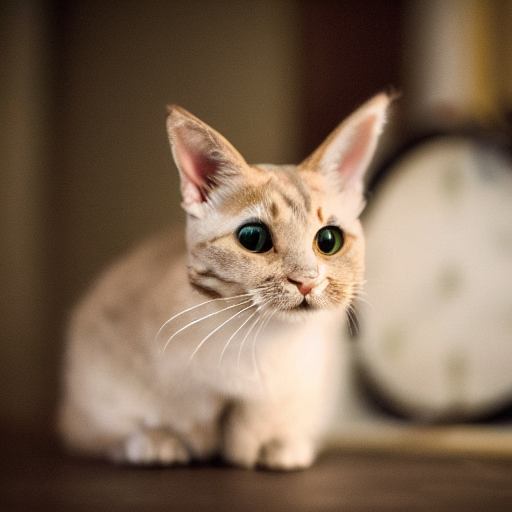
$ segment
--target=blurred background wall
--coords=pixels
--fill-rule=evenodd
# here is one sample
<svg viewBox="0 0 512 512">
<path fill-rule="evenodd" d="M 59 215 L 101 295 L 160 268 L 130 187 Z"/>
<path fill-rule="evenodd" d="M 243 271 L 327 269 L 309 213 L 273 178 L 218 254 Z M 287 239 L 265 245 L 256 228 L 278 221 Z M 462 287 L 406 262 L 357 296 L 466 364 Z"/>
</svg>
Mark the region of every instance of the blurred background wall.
<svg viewBox="0 0 512 512">
<path fill-rule="evenodd" d="M 142 237 L 169 224 L 182 222 L 178 183 L 165 132 L 165 104 L 178 103 L 223 133 L 250 162 L 296 163 L 306 156 L 345 116 L 375 92 L 391 87 L 403 94 L 395 117 L 394 138 L 404 138 L 424 124 L 454 125 L 472 119 L 491 124 L 502 122 L 502 112 L 512 104 L 512 2 L 505 0 L 380 0 L 172 1 L 55 1 L 5 0 L 0 3 L 0 239 L 0 423 L 24 427 L 51 428 L 57 391 L 63 324 L 71 306 L 102 267 Z"/>
</svg>

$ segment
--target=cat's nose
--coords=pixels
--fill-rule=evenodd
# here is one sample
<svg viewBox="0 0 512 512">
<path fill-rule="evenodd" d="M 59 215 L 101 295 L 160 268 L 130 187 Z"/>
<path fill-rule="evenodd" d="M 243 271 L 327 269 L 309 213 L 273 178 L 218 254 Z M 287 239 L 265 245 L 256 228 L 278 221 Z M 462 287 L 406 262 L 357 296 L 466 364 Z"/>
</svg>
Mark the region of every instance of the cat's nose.
<svg viewBox="0 0 512 512">
<path fill-rule="evenodd" d="M 318 272 L 308 274 L 307 276 L 294 273 L 288 276 L 288 281 L 293 284 L 296 285 L 300 293 L 304 296 L 308 295 L 312 290 L 318 282 Z"/>
<path fill-rule="evenodd" d="M 312 290 L 316 284 L 316 280 L 308 280 L 303 282 L 299 282 L 289 279 L 290 282 L 296 285 L 300 293 L 304 296 L 308 295 Z"/>
</svg>

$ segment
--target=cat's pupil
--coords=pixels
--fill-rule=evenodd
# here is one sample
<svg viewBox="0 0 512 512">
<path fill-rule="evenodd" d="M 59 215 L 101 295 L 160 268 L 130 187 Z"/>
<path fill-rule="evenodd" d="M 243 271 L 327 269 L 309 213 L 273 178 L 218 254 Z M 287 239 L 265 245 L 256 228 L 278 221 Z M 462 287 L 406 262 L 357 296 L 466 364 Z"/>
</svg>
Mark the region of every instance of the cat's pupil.
<svg viewBox="0 0 512 512">
<path fill-rule="evenodd" d="M 332 255 L 338 252 L 342 247 L 344 243 L 344 239 L 342 231 L 338 228 L 334 226 L 323 227 L 317 234 L 316 237 L 316 244 L 319 250 L 324 254 L 328 255 Z"/>
<path fill-rule="evenodd" d="M 259 253 L 266 252 L 272 248 L 272 239 L 266 225 L 262 223 L 252 223 L 250 224 L 246 224 L 240 227 L 237 232 L 237 239 L 244 248 L 252 252 Z"/>
</svg>

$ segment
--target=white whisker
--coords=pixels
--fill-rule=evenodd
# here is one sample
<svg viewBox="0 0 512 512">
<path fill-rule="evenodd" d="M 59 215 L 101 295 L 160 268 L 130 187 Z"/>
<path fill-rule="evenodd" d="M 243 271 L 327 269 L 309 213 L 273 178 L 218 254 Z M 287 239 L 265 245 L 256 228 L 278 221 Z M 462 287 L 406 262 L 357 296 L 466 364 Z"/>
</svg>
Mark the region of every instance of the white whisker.
<svg viewBox="0 0 512 512">
<path fill-rule="evenodd" d="M 213 299 L 211 299 L 199 304 L 188 308 L 175 315 L 166 321 L 160 328 L 155 337 L 155 341 L 156 340 L 164 328 L 172 321 L 180 316 L 198 308 L 214 302 L 221 301 L 225 301 L 238 299 L 250 296 L 250 292 L 245 294 L 243 294 L 231 297 L 224 297 Z"/>
<path fill-rule="evenodd" d="M 199 344 L 194 351 L 190 357 L 189 362 L 191 361 L 197 352 L 200 348 L 206 341 L 208 339 L 216 332 L 226 324 L 239 315 L 245 311 L 257 306 L 255 304 L 251 304 L 251 305 L 239 311 L 233 315 L 208 334 Z M 225 308 L 223 311 L 230 309 L 232 306 L 229 308 Z M 251 302 L 250 300 L 246 302 Z"/>
<path fill-rule="evenodd" d="M 363 303 L 367 305 L 374 311 L 374 307 L 373 304 L 362 296 L 362 292 L 355 297 L 355 301 L 353 302 L 359 302 Z"/>
<path fill-rule="evenodd" d="M 252 318 L 259 312 L 259 307 L 255 312 L 248 317 L 236 330 L 230 337 L 224 347 L 221 353 L 219 360 L 218 366 L 220 367 L 223 356 L 227 348 L 234 337 L 246 324 Z"/>
<path fill-rule="evenodd" d="M 243 346 L 247 338 L 254 327 L 260 320 L 259 316 L 248 330 L 242 341 L 240 345 L 237 361 L 237 366 L 239 365 Z M 248 319 L 249 320 L 258 312 L 258 310 Z"/>
<path fill-rule="evenodd" d="M 241 306 L 248 303 L 252 302 L 252 300 L 248 300 L 227 307 L 218 311 L 211 313 L 193 321 L 187 324 L 174 333 L 167 341 L 161 352 L 162 356 L 168 345 L 173 338 L 178 334 L 189 327 L 211 317 L 233 308 Z M 251 307 L 255 305 L 251 305 Z"/>
<path fill-rule="evenodd" d="M 357 336 L 359 335 L 358 328 L 357 314 L 352 304 L 349 304 L 345 309 L 347 315 L 348 321 L 349 332 L 351 337 Z M 351 328 L 353 327 L 354 329 Z"/>
<path fill-rule="evenodd" d="M 264 327 L 268 324 L 270 320 L 276 312 L 276 310 L 270 310 L 265 312 L 261 319 L 261 324 L 254 336 L 252 346 L 252 357 L 254 366 L 257 374 L 261 382 L 261 375 L 258 367 L 255 350 L 256 345 L 256 341 L 260 333 Z M 268 312 L 268 315 L 265 319 L 265 316 Z"/>
</svg>

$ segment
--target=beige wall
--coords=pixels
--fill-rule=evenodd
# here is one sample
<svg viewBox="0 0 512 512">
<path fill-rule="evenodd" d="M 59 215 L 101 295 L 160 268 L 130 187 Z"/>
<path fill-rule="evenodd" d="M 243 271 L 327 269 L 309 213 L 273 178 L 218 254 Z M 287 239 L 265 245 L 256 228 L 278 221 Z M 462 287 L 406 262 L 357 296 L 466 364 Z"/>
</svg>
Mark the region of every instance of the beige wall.
<svg viewBox="0 0 512 512">
<path fill-rule="evenodd" d="M 1 233 L 2 237 L 0 315 L 1 342 L 0 375 L 0 421 L 48 423 L 55 394 L 62 317 L 96 272 L 135 241 L 169 223 L 182 221 L 177 177 L 165 133 L 165 104 L 173 102 L 185 107 L 227 136 L 249 161 L 296 162 L 300 95 L 297 12 L 294 1 L 228 2 L 64 2 L 64 12 L 47 11 L 40 1 L 7 1 L 0 8 L 2 51 L 0 63 L 1 101 L 9 106 L 1 122 Z"/>
<path fill-rule="evenodd" d="M 55 296 L 53 290 L 48 290 L 47 270 L 49 253 L 48 198 L 47 182 L 49 165 L 49 140 L 48 133 L 50 114 L 48 104 L 50 85 L 50 52 L 47 27 L 48 17 L 40 4 L 11 1 L 0 4 L 0 100 L 1 104 L 0 141 L 0 405 L 0 423 L 10 419 L 37 417 L 43 413 L 43 404 L 49 400 L 45 395 L 48 382 L 46 364 L 48 352 L 50 302 Z"/>
</svg>

